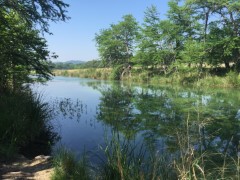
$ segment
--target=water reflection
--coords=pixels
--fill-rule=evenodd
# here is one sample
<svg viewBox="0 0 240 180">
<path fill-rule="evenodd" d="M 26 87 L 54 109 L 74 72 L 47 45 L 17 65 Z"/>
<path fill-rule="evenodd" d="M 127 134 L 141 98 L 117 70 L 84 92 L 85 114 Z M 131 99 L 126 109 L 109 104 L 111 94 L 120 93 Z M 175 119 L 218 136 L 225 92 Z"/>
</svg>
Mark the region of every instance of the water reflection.
<svg viewBox="0 0 240 180">
<path fill-rule="evenodd" d="M 90 151 L 97 149 L 98 145 L 104 144 L 106 140 L 104 135 L 108 134 L 111 138 L 111 132 L 119 134 L 121 140 L 134 141 L 140 142 L 144 144 L 145 148 L 155 153 L 164 154 L 169 157 L 165 159 L 176 161 L 182 161 L 182 164 L 186 164 L 189 160 L 198 157 L 204 167 L 215 167 L 215 164 L 230 161 L 235 162 L 239 152 L 240 130 L 239 110 L 240 108 L 240 94 L 237 90 L 212 89 L 208 90 L 167 86 L 157 86 L 126 84 L 115 82 L 111 82 L 75 79 L 62 79 L 48 84 L 49 88 L 52 92 L 51 96 L 54 106 L 56 116 L 61 124 L 61 129 L 60 133 L 62 143 L 69 148 L 80 154 L 83 150 Z M 66 86 L 71 87 L 66 91 L 57 92 L 55 87 L 60 88 L 64 88 Z"/>
<path fill-rule="evenodd" d="M 180 148 L 175 145 L 180 142 L 187 141 L 188 145 L 199 151 L 205 151 L 209 150 L 220 153 L 225 153 L 236 157 L 239 150 L 240 130 L 239 125 L 238 112 L 240 105 L 239 96 L 222 91 L 205 91 L 167 87 L 149 87 L 145 88 L 125 86 L 115 83 L 110 86 L 98 88 L 101 91 L 102 97 L 98 108 L 97 119 L 112 127 L 114 129 L 122 133 L 127 138 L 136 138 L 140 133 L 147 145 L 160 140 L 165 142 L 159 148 L 163 148 L 170 152 L 176 152 Z M 96 84 L 87 84 L 92 85 L 96 87 Z"/>
<path fill-rule="evenodd" d="M 77 99 L 65 98 L 54 98 L 51 103 L 53 107 L 54 110 L 53 113 L 56 119 L 56 116 L 59 116 L 65 119 L 73 119 L 77 121 L 78 122 L 81 120 L 82 114 L 87 114 L 87 106 L 86 104 L 84 105 L 81 100 Z"/>
</svg>

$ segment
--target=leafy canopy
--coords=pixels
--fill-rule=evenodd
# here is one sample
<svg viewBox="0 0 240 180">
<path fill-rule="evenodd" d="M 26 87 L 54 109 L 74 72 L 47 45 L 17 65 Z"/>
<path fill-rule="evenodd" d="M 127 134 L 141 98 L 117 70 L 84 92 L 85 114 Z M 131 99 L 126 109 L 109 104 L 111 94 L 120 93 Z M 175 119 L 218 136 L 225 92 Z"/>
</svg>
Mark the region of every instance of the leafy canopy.
<svg viewBox="0 0 240 180">
<path fill-rule="evenodd" d="M 23 83 L 32 81 L 33 79 L 28 76 L 34 72 L 34 73 L 38 79 L 43 80 L 49 79 L 51 76 L 50 58 L 55 57 L 51 55 L 47 48 L 46 40 L 40 35 L 41 32 L 45 32 L 49 33 L 49 21 L 56 21 L 68 19 L 65 8 L 69 6 L 60 0 L 48 0 L 50 1 L 42 0 L 4 0 L 0 2 L 0 61 L 1 65 L 0 74 L 0 92 L 11 89 L 15 90 L 20 87 Z"/>
</svg>

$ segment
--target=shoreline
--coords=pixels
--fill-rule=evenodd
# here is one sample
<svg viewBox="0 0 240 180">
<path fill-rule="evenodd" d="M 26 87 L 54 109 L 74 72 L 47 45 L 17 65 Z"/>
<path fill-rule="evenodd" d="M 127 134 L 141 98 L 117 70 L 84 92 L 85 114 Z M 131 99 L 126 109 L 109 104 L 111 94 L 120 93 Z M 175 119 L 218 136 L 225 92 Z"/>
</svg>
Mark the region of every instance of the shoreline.
<svg viewBox="0 0 240 180">
<path fill-rule="evenodd" d="M 33 159 L 32 160 L 28 159 L 22 155 L 18 155 L 14 160 L 5 162 L 6 163 L 1 163 L 0 168 L 0 175 L 1 179 L 34 179 L 43 180 L 50 179 L 53 173 L 52 158 L 51 156 L 38 155 Z"/>
<path fill-rule="evenodd" d="M 182 72 L 169 74 L 168 75 L 162 74 L 153 73 L 150 69 L 149 71 L 137 69 L 133 69 L 130 76 L 125 76 L 121 81 L 128 81 L 137 83 L 160 84 L 168 84 L 186 86 L 204 87 L 209 88 L 217 87 L 218 88 L 240 88 L 240 74 L 230 71 L 224 76 L 212 75 L 206 72 L 200 75 L 197 72 L 187 73 Z M 115 71 L 111 68 L 89 68 L 85 69 L 79 69 L 53 70 L 54 75 L 59 76 L 67 77 L 88 78 L 100 80 L 118 80 L 112 78 Z"/>
</svg>

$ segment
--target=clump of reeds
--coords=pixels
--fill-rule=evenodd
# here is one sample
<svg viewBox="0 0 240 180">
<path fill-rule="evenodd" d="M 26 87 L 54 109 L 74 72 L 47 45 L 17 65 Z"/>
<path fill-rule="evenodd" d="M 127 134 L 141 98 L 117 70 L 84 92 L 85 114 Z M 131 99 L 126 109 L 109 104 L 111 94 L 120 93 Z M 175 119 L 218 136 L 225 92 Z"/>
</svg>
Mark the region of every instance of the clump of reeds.
<svg viewBox="0 0 240 180">
<path fill-rule="evenodd" d="M 61 148 L 58 152 L 56 156 L 54 157 L 53 164 L 54 168 L 54 172 L 51 178 L 53 180 L 58 180 L 69 179 L 76 180 L 80 179 L 82 180 L 86 180 L 90 179 L 90 176 L 88 163 L 86 155 L 83 155 L 81 160 L 77 160 L 74 154 L 70 151 L 63 148 Z"/>
<path fill-rule="evenodd" d="M 171 179 L 177 176 L 172 168 L 169 163 L 166 155 L 155 152 L 152 153 L 145 148 L 144 148 L 143 144 L 139 145 L 135 141 L 125 140 L 120 140 L 119 135 L 112 138 L 107 144 L 104 148 L 100 148 L 103 150 L 104 154 L 103 162 L 100 164 L 99 169 L 100 171 L 99 178 L 108 180 L 113 179 L 121 179 L 119 180 L 128 179 L 144 180 L 147 179 Z"/>
</svg>

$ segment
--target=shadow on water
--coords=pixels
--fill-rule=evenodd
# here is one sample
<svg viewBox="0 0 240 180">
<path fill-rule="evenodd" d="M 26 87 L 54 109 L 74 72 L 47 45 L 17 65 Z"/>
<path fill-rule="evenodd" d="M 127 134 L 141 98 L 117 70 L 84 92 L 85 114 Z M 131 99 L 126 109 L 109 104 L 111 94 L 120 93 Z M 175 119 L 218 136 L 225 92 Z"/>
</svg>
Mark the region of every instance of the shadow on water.
<svg viewBox="0 0 240 180">
<path fill-rule="evenodd" d="M 26 157 L 27 158 L 32 159 L 38 155 L 51 155 L 52 153 L 52 146 L 60 140 L 60 135 L 59 137 L 58 133 L 54 132 L 53 128 L 51 125 L 47 125 L 46 127 L 39 135 L 34 141 L 31 141 L 26 144 L 20 148 L 20 153 Z"/>
</svg>

